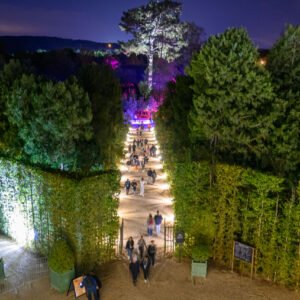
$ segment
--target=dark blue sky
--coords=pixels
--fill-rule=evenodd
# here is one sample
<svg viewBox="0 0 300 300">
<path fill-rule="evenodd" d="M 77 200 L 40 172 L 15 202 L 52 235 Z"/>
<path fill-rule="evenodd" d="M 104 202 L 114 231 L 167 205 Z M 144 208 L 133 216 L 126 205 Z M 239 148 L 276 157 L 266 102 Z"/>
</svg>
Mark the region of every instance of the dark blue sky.
<svg viewBox="0 0 300 300">
<path fill-rule="evenodd" d="M 123 11 L 147 3 L 147 0 L 0 0 L 0 35 L 44 35 L 78 39 L 84 39 L 96 41 L 112 42 L 129 38 L 126 34 L 120 31 L 118 24 Z M 208 36 L 212 34 L 223 32 L 226 28 L 234 26 L 242 26 L 246 27 L 250 36 L 259 47 L 270 47 L 279 36 L 287 22 L 295 25 L 300 23 L 300 0 L 182 0 L 183 6 L 182 21 L 192 21 L 204 28 Z"/>
</svg>

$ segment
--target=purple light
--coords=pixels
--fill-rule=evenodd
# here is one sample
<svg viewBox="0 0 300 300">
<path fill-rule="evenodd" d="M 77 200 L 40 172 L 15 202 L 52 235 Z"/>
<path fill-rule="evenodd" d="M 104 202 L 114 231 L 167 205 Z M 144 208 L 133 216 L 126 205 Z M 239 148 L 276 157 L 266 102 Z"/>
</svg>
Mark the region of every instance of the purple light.
<svg viewBox="0 0 300 300">
<path fill-rule="evenodd" d="M 111 55 L 108 55 L 105 59 L 105 63 L 106 65 L 110 65 L 114 71 L 115 70 L 118 68 L 119 68 L 119 62 L 116 58 Z"/>
</svg>

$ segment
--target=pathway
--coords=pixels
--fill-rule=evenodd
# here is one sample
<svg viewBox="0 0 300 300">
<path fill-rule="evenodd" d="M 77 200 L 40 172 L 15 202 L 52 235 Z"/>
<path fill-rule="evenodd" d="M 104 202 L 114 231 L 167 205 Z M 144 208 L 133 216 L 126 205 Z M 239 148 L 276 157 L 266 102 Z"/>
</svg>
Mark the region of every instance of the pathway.
<svg viewBox="0 0 300 300">
<path fill-rule="evenodd" d="M 118 213 L 120 217 L 124 219 L 124 239 L 123 243 L 124 247 L 129 236 L 132 236 L 136 244 L 141 235 L 146 236 L 146 243 L 153 239 L 158 247 L 163 247 L 163 223 L 161 229 L 161 233 L 157 236 L 154 229 L 153 238 L 147 237 L 147 231 L 146 222 L 150 212 L 153 217 L 158 209 L 167 223 L 172 223 L 174 218 L 172 205 L 172 201 L 169 195 L 169 186 L 166 179 L 166 175 L 162 169 L 162 164 L 159 157 L 159 150 L 157 152 L 157 158 L 149 157 L 149 161 L 143 172 L 139 166 L 139 171 L 137 172 L 134 167 L 128 166 L 125 163 L 129 160 L 128 145 L 133 143 L 134 138 L 138 139 L 134 128 L 130 127 L 127 137 L 126 148 L 124 149 L 126 152 L 125 158 L 122 162 L 121 169 L 122 174 L 121 185 L 122 189 L 120 197 L 120 203 Z M 155 184 L 151 185 L 145 184 L 145 188 L 144 197 L 139 195 L 139 182 L 142 176 L 147 183 L 147 172 L 149 168 L 155 169 L 157 176 Z M 128 177 L 130 181 L 134 179 L 138 182 L 137 195 L 133 195 L 132 190 L 130 190 L 130 194 L 126 195 L 124 184 Z M 147 138 L 150 146 L 154 144 L 159 149 L 153 129 L 149 133 L 147 128 L 140 137 L 144 139 Z"/>
</svg>

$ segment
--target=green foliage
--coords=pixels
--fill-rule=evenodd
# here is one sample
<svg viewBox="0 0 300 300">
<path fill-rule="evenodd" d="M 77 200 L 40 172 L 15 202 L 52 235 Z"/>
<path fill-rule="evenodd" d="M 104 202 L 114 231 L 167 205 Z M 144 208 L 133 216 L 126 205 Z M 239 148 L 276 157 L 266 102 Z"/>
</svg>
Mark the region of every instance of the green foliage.
<svg viewBox="0 0 300 300">
<path fill-rule="evenodd" d="M 196 245 L 192 247 L 192 255 L 191 255 L 194 262 L 198 262 L 202 263 L 207 261 L 208 260 L 210 256 L 210 252 L 208 247 L 206 246 L 208 245 Z"/>
<path fill-rule="evenodd" d="M 278 96 L 273 103 L 273 110 L 276 112 L 277 116 L 271 142 L 270 142 L 278 173 L 297 176 L 299 175 L 300 161 L 300 87 L 300 25 L 294 27 L 290 25 L 272 48 L 268 57 L 267 68 L 269 69 L 274 88 Z"/>
<path fill-rule="evenodd" d="M 184 231 L 186 235 L 184 249 L 186 254 L 192 252 L 194 246 L 203 245 L 211 248 L 214 259 L 229 266 L 231 261 L 233 239 L 255 247 L 254 269 L 257 274 L 261 274 L 274 281 L 293 286 L 299 286 L 299 235 L 300 213 L 300 201 L 295 192 L 289 194 L 283 178 L 240 167 L 221 164 L 211 165 L 206 162 L 178 163 L 175 170 L 171 171 L 172 192 L 174 196 L 175 224 L 177 228 Z"/>
<path fill-rule="evenodd" d="M 22 140 L 25 153 L 29 156 L 32 163 L 42 163 L 47 166 L 64 169 L 71 169 L 76 159 L 76 144 L 81 140 L 88 141 L 91 137 L 92 133 L 90 125 L 92 117 L 89 99 L 86 93 L 77 85 L 76 81 L 63 83 L 43 82 L 32 75 L 23 75 L 19 80 L 15 80 L 11 88 L 11 91 L 7 98 L 6 109 L 6 114 L 10 123 L 17 127 L 19 138 Z"/>
<path fill-rule="evenodd" d="M 148 86 L 147 82 L 143 81 L 140 81 L 138 84 L 138 88 L 141 95 L 143 96 L 144 100 L 148 99 L 151 93 L 151 91 Z"/>
<path fill-rule="evenodd" d="M 91 142 L 96 149 L 97 158 L 105 168 L 115 168 L 118 162 L 123 155 L 123 143 L 127 130 L 123 123 L 123 117 L 121 97 L 121 89 L 119 80 L 115 77 L 115 73 L 110 66 L 105 66 L 91 65 L 81 70 L 79 77 L 79 81 L 81 85 L 88 94 L 90 98 L 93 117 L 92 123 L 94 138 Z M 85 159 L 89 159 L 86 155 Z"/>
<path fill-rule="evenodd" d="M 48 264 L 49 262 L 49 267 L 54 271 L 58 273 L 64 273 L 70 270 L 74 267 L 75 262 L 75 258 L 73 253 L 71 249 L 67 243 L 64 239 L 60 239 L 56 241 L 55 241 L 52 247 L 49 257 Z"/>
<path fill-rule="evenodd" d="M 194 92 L 194 108 L 191 113 L 191 129 L 193 137 L 205 144 L 212 154 L 225 152 L 226 156 L 233 156 L 235 161 L 244 162 L 251 162 L 262 158 L 267 152 L 265 140 L 269 139 L 273 124 L 273 117 L 271 109 L 273 100 L 275 96 L 273 91 L 268 73 L 256 63 L 258 53 L 244 29 L 228 29 L 222 34 L 210 37 L 208 41 L 199 53 L 193 58 L 187 71 L 194 81 L 192 88 Z"/>
<path fill-rule="evenodd" d="M 49 255 L 49 250 L 56 239 L 63 237 L 67 240 L 74 252 L 77 266 L 86 271 L 90 270 L 96 262 L 107 262 L 113 257 L 115 244 L 118 234 L 119 221 L 117 210 L 119 202 L 118 197 L 120 186 L 120 173 L 116 171 L 89 173 L 84 176 L 78 173 L 62 172 L 48 172 L 2 158 L 0 166 L 0 231 L 20 242 L 25 246 L 31 247 L 45 255 Z"/>
<path fill-rule="evenodd" d="M 188 116 L 190 110 L 193 104 L 192 102 L 193 94 L 190 86 L 193 82 L 192 78 L 187 76 L 176 76 L 176 82 L 168 82 L 166 97 L 160 107 L 156 117 L 156 133 L 161 145 L 162 145 L 164 154 L 166 155 L 166 164 L 170 166 L 173 165 L 173 161 L 182 162 L 189 158 L 190 150 L 188 149 L 191 145 L 189 137 Z"/>
<path fill-rule="evenodd" d="M 124 12 L 119 25 L 122 30 L 132 34 L 134 38 L 126 42 L 120 42 L 121 46 L 124 51 L 129 54 L 133 53 L 146 55 L 149 61 L 148 80 L 149 89 L 152 90 L 153 62 L 154 55 L 165 59 L 168 61 L 172 61 L 181 55 L 181 49 L 187 44 L 184 38 L 187 27 L 185 23 L 180 22 L 179 18 L 181 13 L 182 7 L 181 3 L 169 0 L 160 1 L 151 1 L 147 5 L 143 5 L 137 8 L 134 8 Z"/>
</svg>

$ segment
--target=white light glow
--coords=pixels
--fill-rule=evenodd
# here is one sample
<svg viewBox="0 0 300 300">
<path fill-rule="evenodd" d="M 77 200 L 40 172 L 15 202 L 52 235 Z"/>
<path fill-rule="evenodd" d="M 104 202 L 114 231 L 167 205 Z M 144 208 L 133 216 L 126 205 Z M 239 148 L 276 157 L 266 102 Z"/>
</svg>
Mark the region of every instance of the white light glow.
<svg viewBox="0 0 300 300">
<path fill-rule="evenodd" d="M 165 198 L 167 199 L 163 199 L 163 203 L 168 205 L 172 205 L 173 201 L 173 198 Z"/>
<path fill-rule="evenodd" d="M 128 171 L 128 168 L 122 165 L 120 168 L 120 171 Z"/>
<path fill-rule="evenodd" d="M 158 176 L 159 179 L 166 179 L 167 178 L 167 174 L 166 173 L 162 173 L 164 174 Z"/>
<path fill-rule="evenodd" d="M 174 214 L 171 214 L 169 215 L 165 218 L 167 222 L 175 223 L 174 222 Z"/>
<path fill-rule="evenodd" d="M 28 219 L 25 219 L 24 214 L 18 206 L 15 206 L 13 214 L 14 216 L 12 221 L 10 225 L 10 234 L 16 241 L 20 246 L 30 246 L 34 239 L 34 231 L 32 227 L 28 225 Z"/>
<path fill-rule="evenodd" d="M 158 188 L 162 190 L 168 190 L 170 188 L 169 184 L 161 184 L 163 185 L 159 185 Z"/>
</svg>

